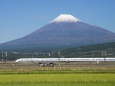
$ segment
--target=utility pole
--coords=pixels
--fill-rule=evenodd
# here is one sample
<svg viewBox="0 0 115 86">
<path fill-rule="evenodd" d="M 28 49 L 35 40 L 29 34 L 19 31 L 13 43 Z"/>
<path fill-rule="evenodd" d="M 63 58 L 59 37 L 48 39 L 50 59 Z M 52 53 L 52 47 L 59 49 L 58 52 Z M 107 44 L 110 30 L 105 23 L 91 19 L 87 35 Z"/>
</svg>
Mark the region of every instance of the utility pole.
<svg viewBox="0 0 115 86">
<path fill-rule="evenodd" d="M 48 54 L 49 58 L 51 55 L 49 52 Z"/>
<path fill-rule="evenodd" d="M 7 51 L 5 53 L 6 61 L 7 63 L 7 55 L 8 57 Z"/>
<path fill-rule="evenodd" d="M 58 53 L 60 59 L 61 56 L 60 51 Z"/>
<path fill-rule="evenodd" d="M 60 51 L 58 52 L 59 58 L 59 66 L 60 64 L 60 60 L 61 54 L 60 56 Z"/>
<path fill-rule="evenodd" d="M 2 53 L 2 58 L 4 55 L 3 54 L 3 50 Z"/>
<path fill-rule="evenodd" d="M 4 61 L 4 57 L 3 59 L 4 55 L 4 52 L 2 50 L 2 61 Z"/>
</svg>

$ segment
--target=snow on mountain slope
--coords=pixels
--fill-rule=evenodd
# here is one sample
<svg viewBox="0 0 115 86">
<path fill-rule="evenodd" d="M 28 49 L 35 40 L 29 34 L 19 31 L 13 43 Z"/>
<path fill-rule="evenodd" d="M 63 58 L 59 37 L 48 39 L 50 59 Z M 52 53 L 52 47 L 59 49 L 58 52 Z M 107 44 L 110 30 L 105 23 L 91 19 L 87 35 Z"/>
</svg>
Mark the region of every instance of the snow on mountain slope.
<svg viewBox="0 0 115 86">
<path fill-rule="evenodd" d="M 54 22 L 58 23 L 61 22 L 76 22 L 80 21 L 80 20 L 69 14 L 62 14 L 56 18 L 55 19 L 51 21 L 51 23 Z"/>
</svg>

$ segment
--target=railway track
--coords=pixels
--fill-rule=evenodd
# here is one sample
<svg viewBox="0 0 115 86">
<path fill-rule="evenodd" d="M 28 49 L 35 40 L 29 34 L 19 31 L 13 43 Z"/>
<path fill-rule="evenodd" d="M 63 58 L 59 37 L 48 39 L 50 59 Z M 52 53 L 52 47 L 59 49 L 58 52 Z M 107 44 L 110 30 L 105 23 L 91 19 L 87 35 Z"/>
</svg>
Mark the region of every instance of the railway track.
<svg viewBox="0 0 115 86">
<path fill-rule="evenodd" d="M 54 67 L 115 67 L 115 62 L 98 62 L 100 63 L 94 62 L 71 62 L 67 63 L 63 62 L 55 62 L 54 65 Z M 38 63 L 16 63 L 12 61 L 7 61 L 9 62 L 0 62 L 0 68 L 32 68 L 45 67 L 52 67 L 48 65 L 45 66 L 42 66 Z"/>
</svg>

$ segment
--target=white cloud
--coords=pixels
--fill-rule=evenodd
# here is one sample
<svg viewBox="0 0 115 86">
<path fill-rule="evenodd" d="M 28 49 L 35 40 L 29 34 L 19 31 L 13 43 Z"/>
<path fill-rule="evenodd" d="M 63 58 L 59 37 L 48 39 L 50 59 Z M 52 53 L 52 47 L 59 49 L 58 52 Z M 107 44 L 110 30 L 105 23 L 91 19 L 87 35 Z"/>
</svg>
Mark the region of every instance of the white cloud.
<svg viewBox="0 0 115 86">
<path fill-rule="evenodd" d="M 49 19 L 48 16 L 38 16 L 33 19 L 37 20 L 45 20 Z"/>
</svg>

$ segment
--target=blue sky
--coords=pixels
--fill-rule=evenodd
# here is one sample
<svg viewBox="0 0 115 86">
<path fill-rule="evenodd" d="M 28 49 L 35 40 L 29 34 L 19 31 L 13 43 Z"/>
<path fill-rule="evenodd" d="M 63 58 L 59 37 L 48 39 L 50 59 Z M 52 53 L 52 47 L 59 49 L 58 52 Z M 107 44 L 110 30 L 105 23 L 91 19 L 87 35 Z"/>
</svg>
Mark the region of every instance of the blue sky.
<svg viewBox="0 0 115 86">
<path fill-rule="evenodd" d="M 6 42 L 12 40 L 23 37 L 24 36 L 36 30 L 45 25 L 55 18 L 61 14 L 70 14 L 76 17 L 84 22 L 92 25 L 96 25 L 104 28 L 110 31 L 115 32 L 115 0 L 0 0 L 0 43 Z"/>
</svg>

